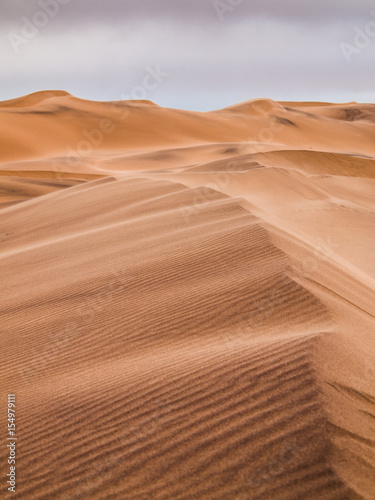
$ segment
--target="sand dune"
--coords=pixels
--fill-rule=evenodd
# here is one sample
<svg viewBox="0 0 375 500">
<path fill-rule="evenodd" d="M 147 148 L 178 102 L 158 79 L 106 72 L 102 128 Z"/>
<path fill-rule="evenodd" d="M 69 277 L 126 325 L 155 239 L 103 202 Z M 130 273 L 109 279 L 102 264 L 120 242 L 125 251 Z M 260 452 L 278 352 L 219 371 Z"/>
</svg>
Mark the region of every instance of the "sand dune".
<svg viewBox="0 0 375 500">
<path fill-rule="evenodd" d="M 147 101 L 108 103 L 80 100 L 64 92 L 51 90 L 0 103 L 0 206 L 1 228 L 0 266 L 3 286 L 1 304 L 1 394 L 17 394 L 17 494 L 24 499 L 236 499 L 328 499 L 375 499 L 375 265 L 373 257 L 375 234 L 375 125 L 374 104 L 280 103 L 261 98 L 207 114 L 166 109 Z M 1 449 L 0 468 L 8 471 L 5 446 Z"/>
</svg>

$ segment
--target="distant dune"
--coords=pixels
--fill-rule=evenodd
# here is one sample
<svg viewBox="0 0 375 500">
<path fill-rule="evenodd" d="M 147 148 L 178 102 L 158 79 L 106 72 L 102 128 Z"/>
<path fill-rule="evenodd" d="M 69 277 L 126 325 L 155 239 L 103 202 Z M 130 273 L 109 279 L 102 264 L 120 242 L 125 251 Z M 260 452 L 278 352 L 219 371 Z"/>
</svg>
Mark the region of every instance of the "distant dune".
<svg viewBox="0 0 375 500">
<path fill-rule="evenodd" d="M 2 283 L 1 314 L 1 384 L 4 402 L 8 393 L 16 393 L 17 427 L 17 495 L 24 499 L 215 500 L 334 500 L 375 499 L 375 104 L 285 103 L 261 98 L 207 113 L 162 108 L 149 101 L 96 102 L 79 99 L 63 91 L 45 91 L 0 103 L 0 264 Z M 8 472 L 5 443 L 0 452 L 2 477 Z"/>
</svg>

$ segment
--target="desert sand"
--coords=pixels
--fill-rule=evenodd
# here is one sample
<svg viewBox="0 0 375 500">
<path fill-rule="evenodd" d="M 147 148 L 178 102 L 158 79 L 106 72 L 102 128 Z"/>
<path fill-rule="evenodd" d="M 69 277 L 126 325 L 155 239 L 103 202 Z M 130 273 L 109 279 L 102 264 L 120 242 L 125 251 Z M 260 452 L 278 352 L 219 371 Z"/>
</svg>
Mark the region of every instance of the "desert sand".
<svg viewBox="0 0 375 500">
<path fill-rule="evenodd" d="M 163 108 L 149 101 L 95 102 L 79 99 L 63 91 L 41 92 L 0 103 L 0 200 L 1 344 L 2 444 L 0 456 L 1 478 L 8 472 L 6 441 L 6 394 L 16 393 L 17 449 L 17 494 L 21 499 L 218 500 L 309 500 L 375 499 L 375 105 L 285 102 L 257 99 L 216 111 L 204 113 Z M 2 479 L 2 495 L 12 497 Z"/>
</svg>

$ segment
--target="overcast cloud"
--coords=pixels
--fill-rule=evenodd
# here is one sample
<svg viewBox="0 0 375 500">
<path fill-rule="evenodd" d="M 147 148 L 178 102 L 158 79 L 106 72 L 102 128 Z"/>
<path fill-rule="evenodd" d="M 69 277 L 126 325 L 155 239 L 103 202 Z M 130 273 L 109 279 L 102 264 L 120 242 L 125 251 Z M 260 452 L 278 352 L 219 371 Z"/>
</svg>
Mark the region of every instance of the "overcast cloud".
<svg viewBox="0 0 375 500">
<path fill-rule="evenodd" d="M 267 97 L 277 100 L 310 100 L 375 102 L 374 74 L 375 48 L 375 3 L 370 0 L 0 0 L 0 27 L 1 31 L 0 54 L 0 101 L 44 89 L 62 89 L 82 98 L 101 100 L 117 100 L 127 98 L 147 98 L 163 106 L 200 110 L 215 109 L 258 97 Z"/>
</svg>

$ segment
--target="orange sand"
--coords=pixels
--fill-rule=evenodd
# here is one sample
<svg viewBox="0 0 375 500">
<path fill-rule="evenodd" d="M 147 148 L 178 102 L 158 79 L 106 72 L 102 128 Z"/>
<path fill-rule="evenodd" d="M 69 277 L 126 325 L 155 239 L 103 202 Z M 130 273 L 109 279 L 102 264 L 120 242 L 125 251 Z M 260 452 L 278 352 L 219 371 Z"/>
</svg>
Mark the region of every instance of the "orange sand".
<svg viewBox="0 0 375 500">
<path fill-rule="evenodd" d="M 2 281 L 1 314 L 1 419 L 5 419 L 6 393 L 17 393 L 17 495 L 29 499 L 209 500 L 375 499 L 375 104 L 279 103 L 262 98 L 206 114 L 162 108 L 148 101 L 107 103 L 80 100 L 64 92 L 42 92 L 0 103 L 0 265 Z M 8 472 L 4 430 L 0 458 L 1 478 Z"/>
</svg>

